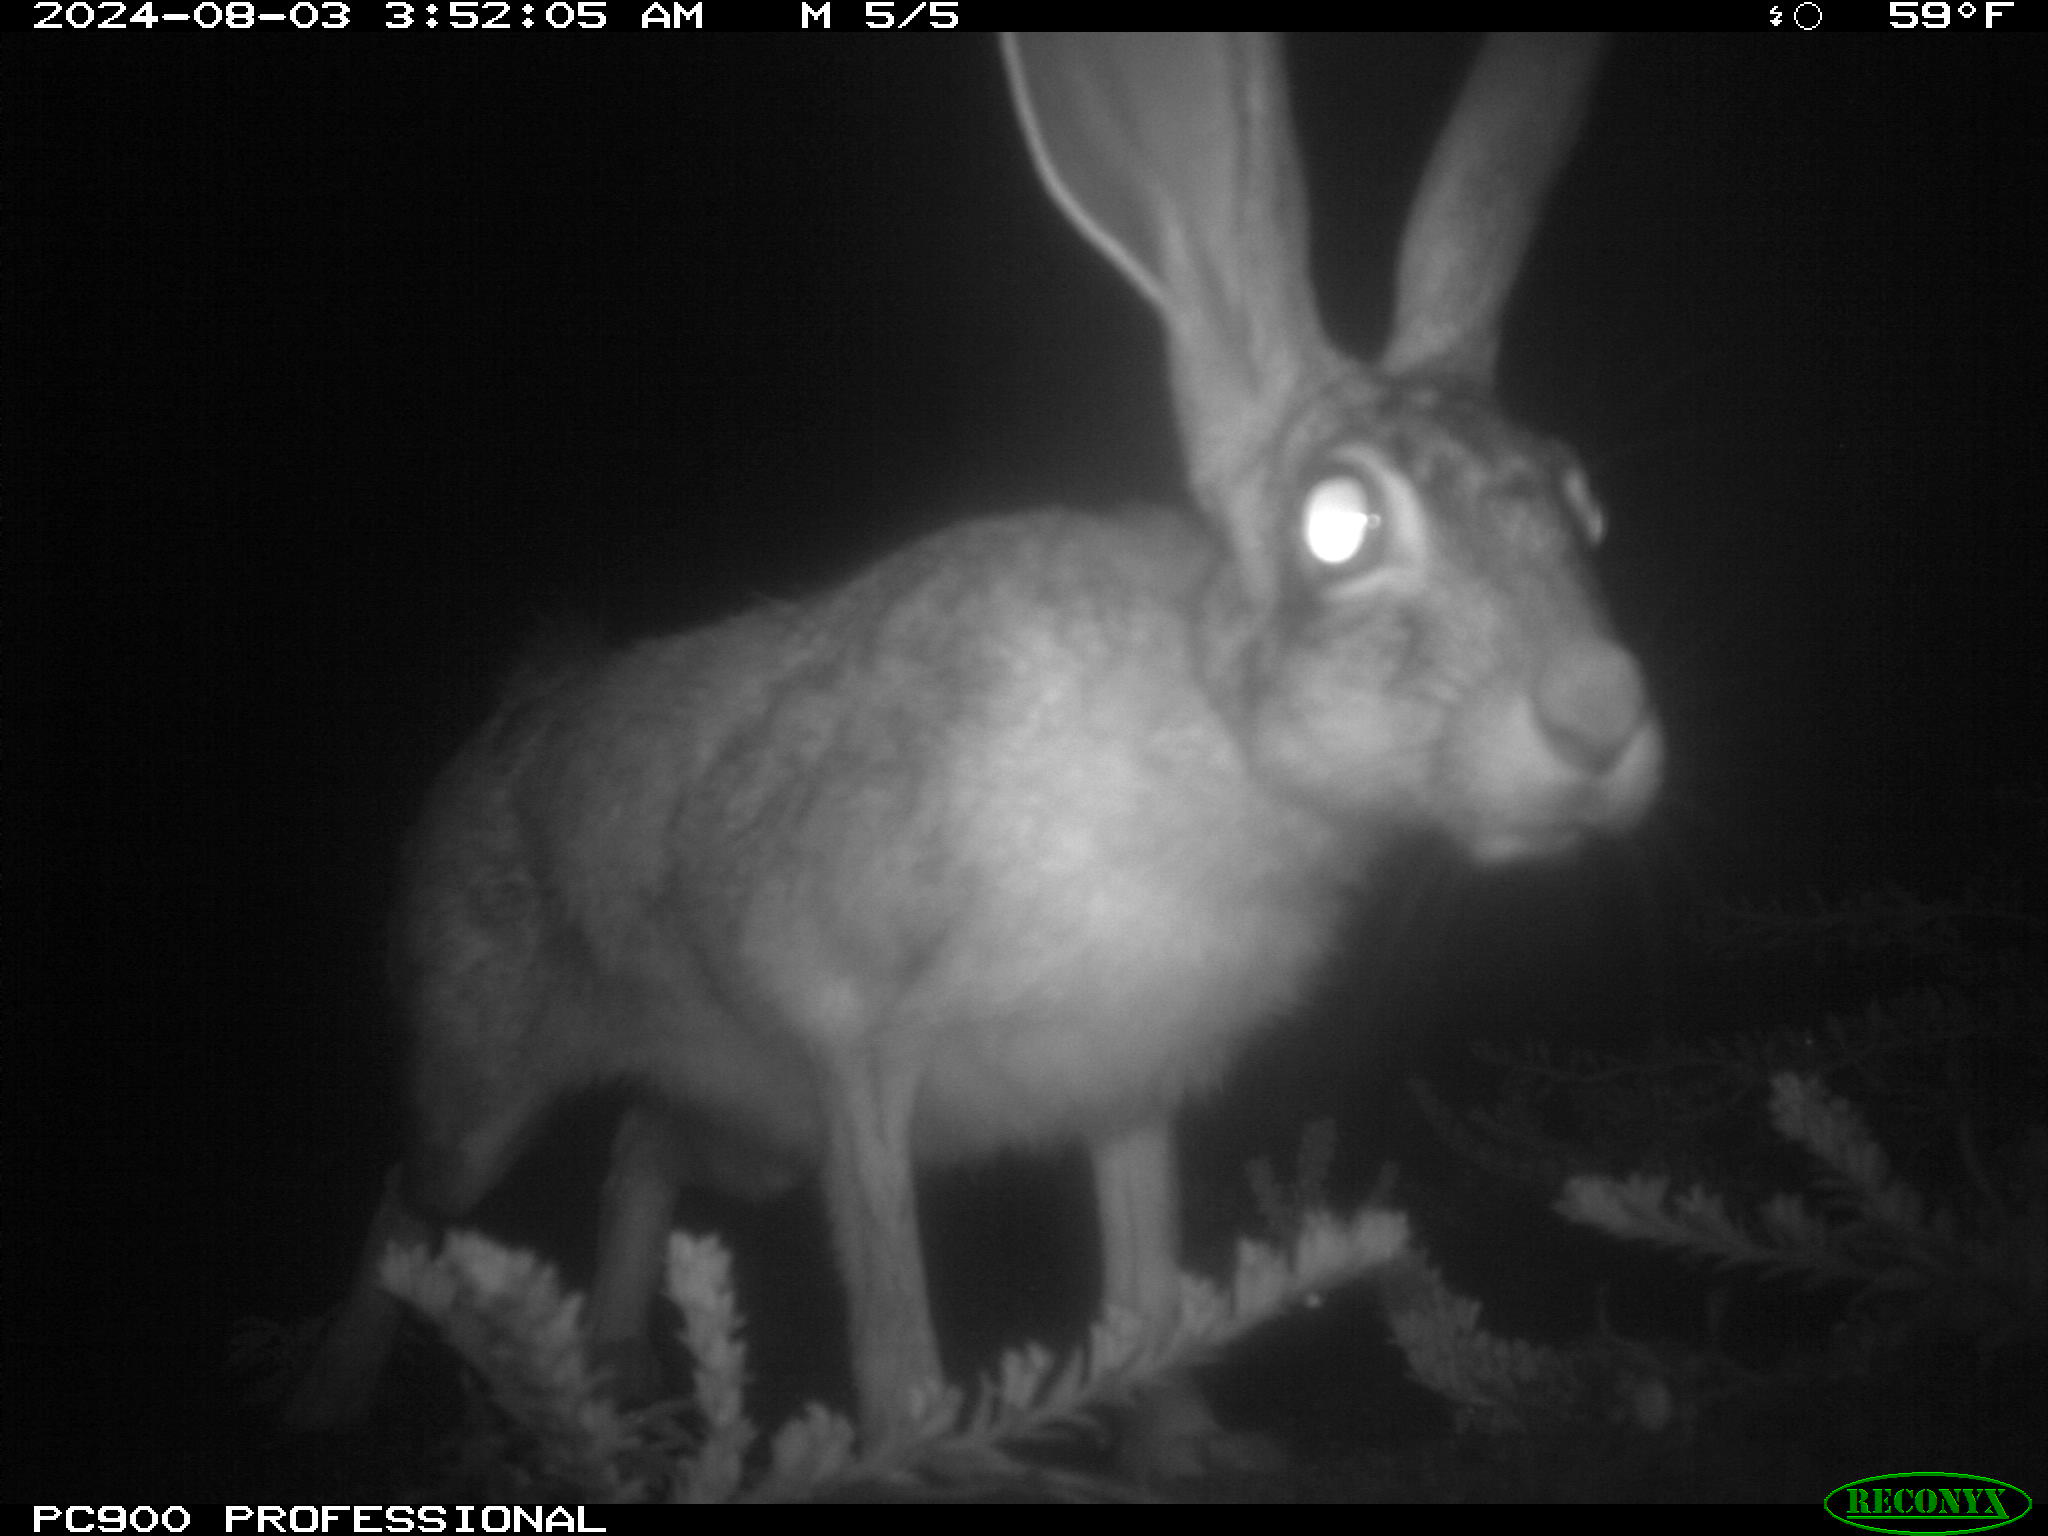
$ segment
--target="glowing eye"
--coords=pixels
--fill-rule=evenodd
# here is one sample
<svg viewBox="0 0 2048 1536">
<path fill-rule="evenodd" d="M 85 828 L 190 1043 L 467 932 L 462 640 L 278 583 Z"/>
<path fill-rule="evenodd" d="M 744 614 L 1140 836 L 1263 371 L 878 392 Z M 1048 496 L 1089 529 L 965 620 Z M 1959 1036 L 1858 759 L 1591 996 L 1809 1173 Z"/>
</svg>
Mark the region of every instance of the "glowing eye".
<svg viewBox="0 0 2048 1536">
<path fill-rule="evenodd" d="M 1302 521 L 1303 539 L 1311 555 L 1324 566 L 1342 566 L 1355 562 L 1384 526 L 1385 514 L 1374 506 L 1364 484 L 1356 477 L 1340 474 L 1315 483 L 1305 499 Z"/>
</svg>

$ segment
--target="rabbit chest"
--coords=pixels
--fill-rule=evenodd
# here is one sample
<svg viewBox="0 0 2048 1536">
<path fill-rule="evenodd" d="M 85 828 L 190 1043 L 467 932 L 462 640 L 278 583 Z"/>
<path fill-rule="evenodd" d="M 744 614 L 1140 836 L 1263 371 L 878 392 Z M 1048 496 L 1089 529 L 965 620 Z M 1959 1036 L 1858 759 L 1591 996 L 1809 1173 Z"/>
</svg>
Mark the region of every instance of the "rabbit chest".
<svg viewBox="0 0 2048 1536">
<path fill-rule="evenodd" d="M 1340 916 L 1339 852 L 1324 821 L 1266 795 L 1197 675 L 1190 615 L 1213 549 L 1183 524 L 1051 515 L 1000 519 L 952 530 L 876 572 L 881 591 L 848 591 L 843 612 L 806 616 L 831 641 L 734 740 L 779 738 L 774 756 L 730 749 L 703 774 L 718 825 L 689 831 L 710 883 L 692 918 L 737 926 L 700 944 L 739 1009 L 826 1050 L 848 1047 L 910 1062 L 921 1082 L 916 1133 L 922 1155 L 939 1159 L 1102 1132 L 1157 1113 L 1220 1075 L 1246 1034 L 1290 1004 L 1326 948 Z"/>
</svg>

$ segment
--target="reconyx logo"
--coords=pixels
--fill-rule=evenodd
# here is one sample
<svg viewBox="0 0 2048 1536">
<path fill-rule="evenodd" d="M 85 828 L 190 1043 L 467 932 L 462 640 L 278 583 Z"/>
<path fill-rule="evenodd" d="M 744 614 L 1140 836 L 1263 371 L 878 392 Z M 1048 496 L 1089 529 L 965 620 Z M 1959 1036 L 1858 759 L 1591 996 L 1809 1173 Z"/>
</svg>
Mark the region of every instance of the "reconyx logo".
<svg viewBox="0 0 2048 1536">
<path fill-rule="evenodd" d="M 1868 1477 L 1837 1487 L 1823 1501 L 1828 1512 L 1846 1524 L 1877 1532 L 1943 1533 L 1947 1536 L 1992 1529 L 2018 1520 L 2032 1508 L 2032 1499 L 2022 1489 L 1995 1479 L 1943 1472 L 1911 1472 Z"/>
</svg>

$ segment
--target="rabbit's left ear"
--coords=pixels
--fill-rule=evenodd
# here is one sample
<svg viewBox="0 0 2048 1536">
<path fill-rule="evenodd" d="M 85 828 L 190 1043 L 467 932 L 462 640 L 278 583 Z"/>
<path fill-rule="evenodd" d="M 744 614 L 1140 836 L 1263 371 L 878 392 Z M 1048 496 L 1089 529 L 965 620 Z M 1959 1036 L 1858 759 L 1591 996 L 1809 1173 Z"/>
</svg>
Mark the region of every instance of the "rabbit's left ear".
<svg viewBox="0 0 2048 1536">
<path fill-rule="evenodd" d="M 1298 397 L 1341 366 L 1324 338 L 1310 289 L 1304 195 L 1296 161 L 1279 43 L 1271 37 L 1241 34 L 1005 34 L 1003 49 L 1014 101 L 1039 173 L 1058 206 L 1160 313 L 1167 328 L 1175 398 L 1193 486 L 1207 514 L 1223 522 L 1242 559 L 1259 564 L 1245 479 L 1269 461 L 1273 435 Z"/>
</svg>

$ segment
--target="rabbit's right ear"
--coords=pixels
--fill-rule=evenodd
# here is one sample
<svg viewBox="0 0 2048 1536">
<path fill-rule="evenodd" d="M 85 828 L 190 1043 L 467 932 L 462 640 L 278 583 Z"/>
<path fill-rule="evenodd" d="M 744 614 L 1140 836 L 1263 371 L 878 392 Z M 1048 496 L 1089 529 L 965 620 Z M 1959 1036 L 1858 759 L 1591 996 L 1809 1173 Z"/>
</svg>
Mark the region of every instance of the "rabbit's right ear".
<svg viewBox="0 0 2048 1536">
<path fill-rule="evenodd" d="M 1226 532 L 1255 588 L 1268 563 L 1254 478 L 1270 463 L 1271 442 L 1303 394 L 1343 366 L 1323 336 L 1310 287 L 1304 193 L 1296 160 L 1280 46 L 1272 37 L 1246 34 L 1004 34 L 1003 50 L 1014 101 L 1039 174 L 1057 205 L 1159 312 L 1166 325 L 1175 401 L 1193 489 L 1204 512 Z"/>
<path fill-rule="evenodd" d="M 1503 310 L 1545 201 L 1581 127 L 1605 40 L 1593 33 L 1494 34 L 1486 40 L 1433 151 L 1407 220 L 1398 267 L 1393 330 L 1381 361 L 1388 373 L 1428 373 L 1490 386 Z"/>
</svg>

